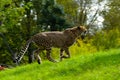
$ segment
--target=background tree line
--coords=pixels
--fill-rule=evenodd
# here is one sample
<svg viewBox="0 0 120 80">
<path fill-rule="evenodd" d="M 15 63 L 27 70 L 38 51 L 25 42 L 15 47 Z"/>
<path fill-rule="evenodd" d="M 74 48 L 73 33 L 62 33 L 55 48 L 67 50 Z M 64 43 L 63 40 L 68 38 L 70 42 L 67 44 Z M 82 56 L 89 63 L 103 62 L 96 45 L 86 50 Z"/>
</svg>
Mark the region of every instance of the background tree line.
<svg viewBox="0 0 120 80">
<path fill-rule="evenodd" d="M 120 43 L 119 35 L 120 31 L 120 27 L 119 19 L 120 17 L 119 12 L 120 12 L 119 8 L 119 4 L 120 4 L 119 0 L 0 0 L 0 60 L 1 58 L 0 63 L 12 63 L 12 58 L 14 58 L 16 52 L 19 52 L 21 48 L 30 37 L 35 34 L 39 32 L 46 31 L 53 31 L 58 30 L 60 31 L 65 29 L 69 27 L 72 27 L 76 25 L 82 25 L 86 26 L 89 30 L 89 34 L 86 40 L 91 46 L 95 46 L 97 50 L 113 48 L 118 47 L 120 47 L 119 43 Z M 31 46 L 27 55 L 29 56 L 29 62 L 30 60 L 30 55 L 32 51 L 32 47 Z"/>
</svg>

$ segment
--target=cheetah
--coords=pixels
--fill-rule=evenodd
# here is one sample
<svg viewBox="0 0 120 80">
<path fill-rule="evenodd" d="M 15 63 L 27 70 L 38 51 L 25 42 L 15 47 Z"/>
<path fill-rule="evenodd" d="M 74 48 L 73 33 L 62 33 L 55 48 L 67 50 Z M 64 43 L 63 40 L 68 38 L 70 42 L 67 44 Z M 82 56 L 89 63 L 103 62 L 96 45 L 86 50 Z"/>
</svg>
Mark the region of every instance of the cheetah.
<svg viewBox="0 0 120 80">
<path fill-rule="evenodd" d="M 39 33 L 33 36 L 27 41 L 25 46 L 22 48 L 20 52 L 16 58 L 16 62 L 19 63 L 27 50 L 30 44 L 31 43 L 35 43 L 37 46 L 38 47 L 37 50 L 34 51 L 34 53 L 38 63 L 40 64 L 41 62 L 41 56 L 40 58 L 39 53 L 43 51 L 44 50 L 46 50 L 46 56 L 49 61 L 56 62 L 51 56 L 51 51 L 52 47 L 60 48 L 60 60 L 61 62 L 63 58 L 70 58 L 70 56 L 69 47 L 77 40 L 75 39 L 81 35 L 83 38 L 83 35 L 85 35 L 87 30 L 86 28 L 82 26 L 78 26 L 78 27 L 69 28 L 63 31 L 57 31 L 45 32 Z M 66 55 L 67 56 L 63 55 L 63 51 L 65 51 Z"/>
</svg>

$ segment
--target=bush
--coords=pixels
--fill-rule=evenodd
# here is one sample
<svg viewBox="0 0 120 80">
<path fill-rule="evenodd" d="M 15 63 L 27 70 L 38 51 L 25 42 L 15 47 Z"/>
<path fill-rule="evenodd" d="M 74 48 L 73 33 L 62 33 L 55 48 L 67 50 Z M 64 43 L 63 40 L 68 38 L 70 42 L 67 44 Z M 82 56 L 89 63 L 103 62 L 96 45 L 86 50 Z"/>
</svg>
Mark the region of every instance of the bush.
<svg viewBox="0 0 120 80">
<path fill-rule="evenodd" d="M 93 43 L 91 44 L 97 48 L 97 50 L 104 50 L 112 48 L 116 48 L 120 46 L 119 41 L 120 43 L 119 39 L 120 40 L 119 36 L 120 37 L 119 33 L 120 34 L 119 30 L 117 29 L 112 29 L 114 30 L 106 31 L 107 32 L 103 31 L 96 33 L 96 34 L 93 39 L 91 43 Z"/>
</svg>

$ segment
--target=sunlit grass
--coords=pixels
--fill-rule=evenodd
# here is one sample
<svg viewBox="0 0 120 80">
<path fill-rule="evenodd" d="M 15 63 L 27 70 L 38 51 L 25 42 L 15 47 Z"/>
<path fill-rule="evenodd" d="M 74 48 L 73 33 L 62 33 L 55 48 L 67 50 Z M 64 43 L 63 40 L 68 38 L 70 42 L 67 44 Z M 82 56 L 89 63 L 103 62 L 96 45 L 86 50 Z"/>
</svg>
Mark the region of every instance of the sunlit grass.
<svg viewBox="0 0 120 80">
<path fill-rule="evenodd" d="M 90 54 L 80 54 L 82 55 L 73 56 L 69 59 L 65 59 L 61 62 L 57 63 L 53 63 L 48 61 L 42 61 L 44 62 L 40 65 L 35 62 L 35 63 L 25 65 L 3 71 L 0 72 L 0 80 L 68 80 L 66 79 L 73 80 L 120 80 L 120 49 L 112 49 L 108 51 L 103 51 Z"/>
</svg>

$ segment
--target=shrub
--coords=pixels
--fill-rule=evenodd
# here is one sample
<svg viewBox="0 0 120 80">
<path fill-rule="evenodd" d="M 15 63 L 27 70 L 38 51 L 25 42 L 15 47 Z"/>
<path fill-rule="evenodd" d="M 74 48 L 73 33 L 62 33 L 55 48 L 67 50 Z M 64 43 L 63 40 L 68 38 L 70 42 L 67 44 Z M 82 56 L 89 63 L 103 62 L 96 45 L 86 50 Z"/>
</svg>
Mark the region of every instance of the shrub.
<svg viewBox="0 0 120 80">
<path fill-rule="evenodd" d="M 119 36 L 120 37 L 119 33 L 120 34 L 119 30 L 117 29 L 112 29 L 114 30 L 110 30 L 106 32 L 104 31 L 103 33 L 103 31 L 96 33 L 96 34 L 93 39 L 91 43 L 93 43 L 91 44 L 97 48 L 97 50 L 104 50 L 112 48 L 116 48 L 120 46 L 119 41 L 120 43 L 119 39 L 120 40 Z"/>
</svg>

